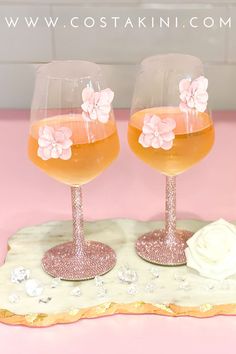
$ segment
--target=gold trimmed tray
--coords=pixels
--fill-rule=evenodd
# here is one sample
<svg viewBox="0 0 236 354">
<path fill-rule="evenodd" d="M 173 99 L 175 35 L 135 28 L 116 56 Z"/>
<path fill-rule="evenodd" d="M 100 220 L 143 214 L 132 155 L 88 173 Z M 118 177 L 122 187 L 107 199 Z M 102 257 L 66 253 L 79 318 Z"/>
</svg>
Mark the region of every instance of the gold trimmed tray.
<svg viewBox="0 0 236 354">
<path fill-rule="evenodd" d="M 25 228 L 20 230 L 9 239 L 9 249 L 5 263 L 0 269 L 0 322 L 8 324 L 21 325 L 32 327 L 43 327 L 61 323 L 72 323 L 84 318 L 93 318 L 115 314 L 145 314 L 154 314 L 170 316 L 182 316 L 209 317 L 217 315 L 236 315 L 236 276 L 222 282 L 212 281 L 201 277 L 194 271 L 189 269 L 185 266 L 177 267 L 163 267 L 149 264 L 138 257 L 134 250 L 134 243 L 139 235 L 146 232 L 162 226 L 162 222 L 146 222 L 124 219 L 113 219 L 86 223 L 86 237 L 90 240 L 94 239 L 108 244 L 114 248 L 117 254 L 117 265 L 113 270 L 102 277 L 103 287 L 106 291 L 102 296 L 98 286 L 94 280 L 79 282 L 60 281 L 56 288 L 51 288 L 52 278 L 43 272 L 41 265 L 41 259 L 44 252 L 54 245 L 68 241 L 71 237 L 72 227 L 70 221 L 58 221 Z M 11 282 L 10 278 L 11 270 L 18 266 L 23 266 L 31 271 L 31 278 L 39 280 L 44 289 L 43 294 L 38 297 L 30 297 L 26 294 L 24 282 L 17 284 Z M 128 284 L 118 278 L 119 271 L 126 265 L 136 271 L 138 278 L 135 283 Z M 179 227 L 194 231 L 207 224 L 207 222 L 189 220 L 179 222 Z M 9 296 L 12 292 L 20 297 L 20 302 L 13 304 L 9 302 Z M 78 285 L 81 291 L 81 296 L 72 296 L 71 292 Z M 48 303 L 38 302 L 42 298 L 52 298 Z M 153 277 L 153 270 L 159 273 L 159 277 Z"/>
</svg>

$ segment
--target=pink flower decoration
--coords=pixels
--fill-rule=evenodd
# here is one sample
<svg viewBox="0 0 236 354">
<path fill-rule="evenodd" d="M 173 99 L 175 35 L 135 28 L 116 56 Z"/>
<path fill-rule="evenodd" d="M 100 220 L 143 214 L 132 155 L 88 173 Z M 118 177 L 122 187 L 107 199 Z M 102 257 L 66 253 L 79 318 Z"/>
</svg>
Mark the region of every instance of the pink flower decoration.
<svg viewBox="0 0 236 354">
<path fill-rule="evenodd" d="M 114 92 L 109 88 L 96 92 L 91 87 L 87 87 L 83 89 L 82 94 L 83 103 L 81 106 L 83 110 L 82 115 L 84 119 L 88 121 L 93 120 L 97 120 L 97 119 L 102 123 L 106 123 L 109 119 L 109 114 L 111 110 L 111 103 L 114 97 Z"/>
<path fill-rule="evenodd" d="M 161 119 L 161 118 L 155 115 L 150 114 L 146 114 L 144 118 L 144 124 L 142 129 L 142 133 L 139 138 L 139 142 L 144 148 L 151 147 L 156 149 L 161 148 L 165 150 L 168 150 L 172 148 L 175 135 L 173 131 L 176 127 L 176 123 L 174 119 L 170 118 Z"/>
<path fill-rule="evenodd" d="M 179 84 L 180 97 L 181 101 L 179 107 L 181 111 L 185 111 L 189 109 L 195 108 L 196 110 L 200 112 L 204 112 L 206 110 L 208 98 L 207 87 L 208 89 L 208 79 L 203 76 L 201 76 L 196 79 L 192 81 L 189 79 L 182 79 Z"/>
<path fill-rule="evenodd" d="M 63 160 L 69 160 L 72 154 L 71 151 L 71 145 L 73 144 L 71 139 L 72 133 L 70 129 L 66 127 L 54 128 L 50 126 L 44 126 L 39 128 L 39 132 L 38 145 L 39 145 L 37 153 L 40 158 L 44 160 L 48 160 L 52 158 L 55 159 L 59 158 Z"/>
</svg>

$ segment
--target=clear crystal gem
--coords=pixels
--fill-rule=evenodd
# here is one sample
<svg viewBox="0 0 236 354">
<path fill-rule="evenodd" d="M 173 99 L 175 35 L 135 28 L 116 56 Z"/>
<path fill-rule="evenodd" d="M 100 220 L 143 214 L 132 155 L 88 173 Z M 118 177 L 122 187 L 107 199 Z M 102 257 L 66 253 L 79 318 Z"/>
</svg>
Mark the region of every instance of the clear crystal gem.
<svg viewBox="0 0 236 354">
<path fill-rule="evenodd" d="M 34 279 L 30 279 L 25 282 L 25 290 L 28 296 L 32 297 L 36 297 L 41 295 L 43 291 L 43 287 L 41 286 L 40 282 Z"/>
<path fill-rule="evenodd" d="M 134 284 L 132 284 L 128 286 L 127 289 L 127 293 L 130 295 L 135 295 L 137 292 L 137 286 Z"/>
<path fill-rule="evenodd" d="M 30 270 L 25 268 L 21 266 L 14 268 L 11 273 L 11 282 L 14 283 L 20 283 L 28 279 L 29 279 L 30 275 Z"/>
<path fill-rule="evenodd" d="M 148 282 L 145 286 L 145 291 L 151 293 L 153 293 L 155 291 L 156 287 L 157 286 L 153 283 L 155 282 Z"/>
<path fill-rule="evenodd" d="M 105 297 L 107 294 L 107 289 L 105 287 L 101 286 L 100 285 L 97 289 L 97 297 L 101 298 L 99 297 Z"/>
<path fill-rule="evenodd" d="M 211 282 L 207 284 L 206 284 L 204 288 L 204 289 L 208 291 L 213 290 L 214 290 L 216 286 L 217 285 L 212 282 Z"/>
<path fill-rule="evenodd" d="M 79 297 L 80 295 L 81 297 L 81 291 L 79 287 L 80 286 L 75 286 L 77 287 L 73 288 L 70 294 L 73 296 Z"/>
<path fill-rule="evenodd" d="M 179 273 L 175 273 L 174 275 L 174 279 L 179 282 L 185 282 L 186 278 L 183 274 Z"/>
<path fill-rule="evenodd" d="M 152 274 L 154 278 L 159 278 L 159 269 L 156 267 L 151 267 L 150 270 L 151 275 Z"/>
<path fill-rule="evenodd" d="M 104 282 L 101 276 L 95 276 L 94 281 L 95 281 L 95 285 L 99 287 L 99 286 L 103 286 L 104 284 Z"/>
<path fill-rule="evenodd" d="M 122 281 L 127 283 L 131 283 L 136 282 L 138 278 L 137 273 L 136 271 L 132 269 L 127 266 L 123 266 L 119 269 L 118 274 L 118 278 Z"/>
<path fill-rule="evenodd" d="M 187 281 L 183 280 L 185 281 L 181 281 L 181 283 L 180 283 L 178 288 L 182 290 L 183 290 L 187 291 L 191 289 L 190 285 Z"/>
<path fill-rule="evenodd" d="M 51 288 L 56 288 L 60 285 L 61 281 L 61 279 L 59 278 L 54 278 L 51 283 Z"/>
<path fill-rule="evenodd" d="M 44 297 L 46 298 L 41 298 L 39 299 L 39 303 L 43 303 L 46 304 L 52 300 L 52 298 L 50 297 Z"/>
<path fill-rule="evenodd" d="M 9 303 L 15 304 L 13 303 L 19 303 L 20 299 L 20 296 L 14 293 L 13 293 L 9 295 L 8 299 Z"/>
</svg>

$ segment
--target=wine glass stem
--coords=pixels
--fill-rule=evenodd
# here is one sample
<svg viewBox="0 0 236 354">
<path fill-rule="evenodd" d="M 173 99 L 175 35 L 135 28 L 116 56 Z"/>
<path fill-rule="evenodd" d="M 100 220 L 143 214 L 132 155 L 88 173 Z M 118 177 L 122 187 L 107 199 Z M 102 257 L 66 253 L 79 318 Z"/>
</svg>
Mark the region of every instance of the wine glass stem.
<svg viewBox="0 0 236 354">
<path fill-rule="evenodd" d="M 176 177 L 174 176 L 167 176 L 166 179 L 166 203 L 165 220 L 166 238 L 166 242 L 172 244 L 175 242 L 176 226 Z"/>
<path fill-rule="evenodd" d="M 83 211 L 82 198 L 82 188 L 73 186 L 71 187 L 72 207 L 73 229 L 73 239 L 75 250 L 76 255 L 81 255 L 85 253 L 85 248 L 84 227 Z"/>
</svg>

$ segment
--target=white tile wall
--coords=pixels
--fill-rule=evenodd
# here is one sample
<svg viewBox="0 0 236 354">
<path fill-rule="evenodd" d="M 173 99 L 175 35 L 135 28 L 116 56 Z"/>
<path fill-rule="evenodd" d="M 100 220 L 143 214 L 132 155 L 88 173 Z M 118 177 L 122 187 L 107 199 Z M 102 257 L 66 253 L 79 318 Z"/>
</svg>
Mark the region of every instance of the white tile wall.
<svg viewBox="0 0 236 354">
<path fill-rule="evenodd" d="M 7 27 L 5 23 L 5 17 L 14 19 L 18 17 L 22 18 L 31 16 L 34 18 L 38 17 L 42 18 L 50 15 L 49 6 L 28 6 L 24 5 L 20 6 L 0 5 L 0 37 L 2 40 L 0 54 L 0 61 L 10 62 L 15 61 L 19 62 L 20 61 L 49 61 L 52 57 L 51 31 L 40 23 L 36 28 L 30 30 L 20 21 L 15 29 Z"/>
<path fill-rule="evenodd" d="M 111 8 L 83 8 L 76 6 L 67 7 L 61 6 L 53 7 L 53 15 L 61 19 L 60 23 L 55 30 L 55 57 L 58 59 L 80 58 L 84 59 L 89 58 L 93 61 L 105 63 L 137 63 L 146 56 L 152 55 L 158 52 L 182 52 L 200 56 L 204 61 L 223 61 L 225 55 L 224 50 L 226 33 L 225 29 L 219 28 L 208 30 L 203 27 L 196 29 L 187 27 L 187 23 L 188 19 L 194 16 L 199 17 L 199 23 L 204 17 L 211 16 L 215 18 L 226 17 L 226 9 L 217 6 L 213 8 L 201 9 L 182 8 L 174 7 L 166 10 L 162 9 L 141 9 L 128 7 L 124 8 L 115 7 Z M 173 27 L 167 29 L 153 28 L 138 29 L 127 27 L 125 31 L 123 27 L 128 16 L 132 17 L 134 27 L 135 21 L 139 16 L 149 19 L 153 16 L 157 18 L 161 17 L 165 19 L 170 17 L 173 25 L 175 17 L 178 17 L 180 23 L 186 26 L 177 29 Z M 68 25 L 70 19 L 77 15 L 81 18 L 80 24 L 88 15 L 96 19 L 103 17 L 109 18 L 115 15 L 121 18 L 119 28 L 113 29 L 111 20 L 107 29 L 96 27 L 89 29 L 83 26 L 76 29 Z M 150 21 L 146 21 L 147 26 Z"/>
<path fill-rule="evenodd" d="M 236 101 L 234 95 L 234 84 L 236 77 L 236 0 L 227 1 L 219 0 L 182 0 L 181 4 L 176 0 L 139 0 L 37 0 L 0 0 L 0 39 L 2 43 L 0 54 L 0 81 L 4 90 L 0 89 L 0 108 L 29 108 L 34 84 L 34 64 L 39 62 L 43 63 L 55 59 L 84 59 L 98 62 L 102 64 L 108 83 L 116 92 L 115 107 L 129 107 L 135 78 L 136 64 L 144 57 L 157 53 L 172 52 L 178 52 L 187 53 L 199 56 L 207 65 L 207 73 L 210 83 L 211 102 L 214 109 L 236 109 Z M 97 18 L 103 16 L 109 17 L 113 15 L 118 16 L 124 19 L 129 16 L 133 19 L 138 16 L 173 17 L 178 16 L 181 23 L 187 25 L 187 19 L 192 16 L 198 16 L 200 20 L 209 15 L 217 20 L 220 16 L 225 18 L 232 16 L 232 29 L 220 29 L 219 26 L 213 29 L 190 29 L 184 28 L 156 29 L 128 29 L 124 31 L 121 27 L 112 30 L 79 28 L 75 29 L 69 28 L 68 23 L 69 19 L 74 16 L 84 17 L 89 16 Z M 22 24 L 15 29 L 8 29 L 3 23 L 5 16 L 19 17 L 29 16 L 41 18 L 37 28 L 29 30 Z M 49 29 L 42 23 L 42 17 L 59 16 L 60 20 L 55 30 Z"/>
<path fill-rule="evenodd" d="M 229 31 L 228 36 L 228 45 L 227 60 L 230 62 L 236 62 L 236 29 L 235 31 L 236 25 L 236 6 L 230 6 L 228 11 L 230 12 L 230 16 L 232 17 L 232 21 L 234 24 L 234 29 L 233 31 Z"/>
<path fill-rule="evenodd" d="M 28 4 L 54 4 L 52 5 L 59 4 L 63 4 L 67 5 L 74 4 L 107 4 L 110 6 L 114 4 L 132 4 L 136 5 L 149 4 L 155 5 L 164 4 L 180 4 L 180 0 L 157 0 L 159 1 L 153 0 L 0 0 L 0 3 L 11 3 L 16 4 L 21 3 Z M 208 0 L 210 1 L 202 0 L 182 0 L 181 3 L 186 4 L 221 4 L 223 5 L 232 4 L 236 3 L 236 0 L 228 0 L 230 1 L 222 0 Z"/>
</svg>

